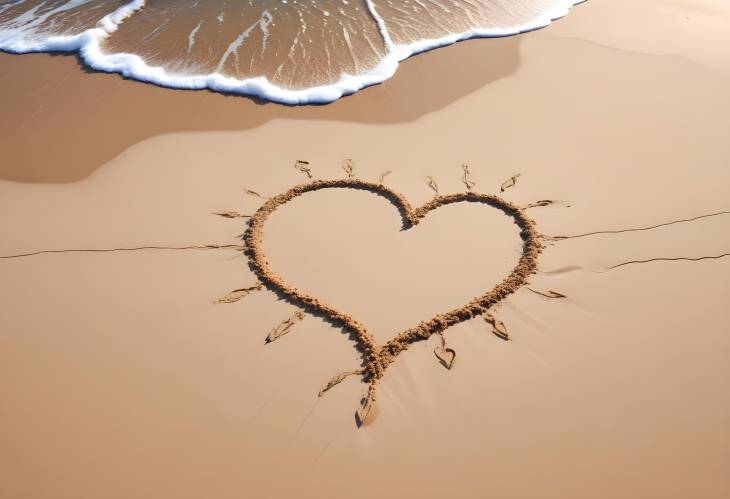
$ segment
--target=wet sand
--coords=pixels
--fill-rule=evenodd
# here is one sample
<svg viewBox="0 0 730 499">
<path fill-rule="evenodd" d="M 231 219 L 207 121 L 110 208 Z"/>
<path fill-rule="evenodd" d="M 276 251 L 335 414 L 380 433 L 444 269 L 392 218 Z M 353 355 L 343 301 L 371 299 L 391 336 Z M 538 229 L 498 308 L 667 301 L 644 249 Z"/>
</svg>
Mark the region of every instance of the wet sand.
<svg viewBox="0 0 730 499">
<path fill-rule="evenodd" d="M 4 152 L 4 160 L 0 166 L 0 177 L 10 180 L 45 182 L 68 182 L 81 180 L 125 149 L 146 138 L 167 133 L 198 131 L 221 131 L 254 129 L 275 119 L 292 119 L 304 121 L 339 121 L 374 124 L 406 123 L 443 108 L 480 88 L 515 72 L 519 63 L 520 36 L 488 41 L 468 41 L 448 49 L 458 51 L 459 57 L 442 56 L 438 50 L 422 54 L 405 62 L 401 76 L 326 106 L 287 107 L 243 97 L 203 91 L 181 91 L 175 92 L 108 74 L 84 71 L 74 55 L 35 54 L 24 57 L 0 53 L 0 81 L 6 90 L 0 96 L 0 105 L 10 118 L 0 121 L 0 147 Z M 38 136 L 43 136 L 48 147 L 33 147 Z"/>
<path fill-rule="evenodd" d="M 730 183 L 730 66 L 723 43 L 730 16 L 713 2 L 644 1 L 588 2 L 546 30 L 503 40 L 471 41 L 408 60 L 394 79 L 326 107 L 288 108 L 204 92 L 173 92 L 102 74 L 84 74 L 68 56 L 0 56 L 2 151 L 0 193 L 0 256 L 48 250 L 240 244 L 244 221 L 210 215 L 224 209 L 251 215 L 263 202 L 243 189 L 273 196 L 307 179 L 291 165 L 306 158 L 317 178 L 342 178 L 341 159 L 354 158 L 357 177 L 372 180 L 391 169 L 384 182 L 419 206 L 434 195 L 422 179 L 433 175 L 442 194 L 463 191 L 460 164 L 470 163 L 477 191 L 496 194 L 505 178 L 522 175 L 502 196 L 521 205 L 548 198 L 554 205 L 527 210 L 545 236 L 616 232 L 549 242 L 529 287 L 565 293 L 566 299 L 546 299 L 524 288 L 508 298 L 494 314 L 509 328 L 510 342 L 497 337 L 480 317 L 446 330 L 446 340 L 458 357 L 449 371 L 434 358 L 437 337 L 411 346 L 388 370 L 379 389 L 377 420 L 358 430 L 353 414 L 365 385 L 350 377 L 319 399 L 316 394 L 334 374 L 359 367 L 360 358 L 346 334 L 310 315 L 279 340 L 264 344 L 271 328 L 298 310 L 269 291 L 255 292 L 232 304 L 213 303 L 231 291 L 257 283 L 243 255 L 235 250 L 153 250 L 49 254 L 1 260 L 0 370 L 0 494 L 4 497 L 315 497 L 722 498 L 730 493 L 729 456 L 730 256 L 730 220 L 727 187 Z M 383 199 L 363 193 L 328 192 L 300 198 L 272 216 L 263 247 L 278 274 L 358 318 L 382 341 L 493 286 L 520 258 L 520 242 L 515 226 L 496 211 L 463 204 L 438 209 L 415 228 L 401 232 L 397 211 Z"/>
</svg>

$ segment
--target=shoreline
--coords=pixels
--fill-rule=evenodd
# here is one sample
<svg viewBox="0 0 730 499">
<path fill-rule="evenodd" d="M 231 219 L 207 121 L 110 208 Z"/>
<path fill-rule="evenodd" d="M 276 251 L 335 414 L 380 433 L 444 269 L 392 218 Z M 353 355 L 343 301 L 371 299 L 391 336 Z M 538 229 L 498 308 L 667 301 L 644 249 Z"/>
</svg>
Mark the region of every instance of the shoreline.
<svg viewBox="0 0 730 499">
<path fill-rule="evenodd" d="M 84 73 L 70 56 L 0 56 L 0 227 L 0 256 L 52 252 L 0 260 L 0 436 L 3 497 L 30 498 L 269 498 L 435 499 L 440 497 L 526 499 L 626 498 L 723 499 L 728 496 L 730 308 L 730 247 L 730 168 L 730 58 L 724 48 L 730 8 L 708 1 L 589 2 L 549 28 L 511 38 L 464 42 L 406 60 L 396 78 L 326 106 L 291 108 L 207 92 L 176 92 L 101 73 Z M 470 188 L 526 209 L 545 245 L 527 285 L 490 310 L 492 318 L 475 317 L 402 351 L 378 385 L 378 418 L 357 429 L 355 409 L 368 388 L 357 376 L 336 377 L 364 366 L 346 331 L 309 314 L 259 285 L 242 249 L 248 217 L 310 177 L 339 185 L 351 175 L 369 184 L 381 182 L 417 207 Z M 396 207 L 381 197 L 347 188 L 300 195 L 270 213 L 262 246 L 269 268 L 285 282 L 361 322 L 379 345 L 494 288 L 516 266 L 525 244 L 513 219 L 475 202 L 442 206 L 407 231 Z"/>
<path fill-rule="evenodd" d="M 125 19 L 144 8 L 146 0 L 133 0 L 103 18 L 96 27 L 73 36 L 54 36 L 42 42 L 5 45 L 1 50 L 16 54 L 45 53 L 53 52 L 75 54 L 84 65 L 93 70 L 112 74 L 169 89 L 188 90 L 208 90 L 228 94 L 247 96 L 285 105 L 317 105 L 328 104 L 372 86 L 381 84 L 393 77 L 403 61 L 422 53 L 469 40 L 508 37 L 539 30 L 568 15 L 571 9 L 588 0 L 561 0 L 562 4 L 538 18 L 508 29 L 477 29 L 436 39 L 428 39 L 407 45 L 395 45 L 390 38 L 383 20 L 370 0 L 366 0 L 366 6 L 374 19 L 383 38 L 387 51 L 377 66 L 366 73 L 356 75 L 342 74 L 336 82 L 300 89 L 287 89 L 270 82 L 264 77 L 249 78 L 242 80 L 217 73 L 202 75 L 171 75 L 162 66 L 151 66 L 136 54 L 126 53 L 103 54 L 100 45 L 103 40 L 114 33 Z"/>
</svg>

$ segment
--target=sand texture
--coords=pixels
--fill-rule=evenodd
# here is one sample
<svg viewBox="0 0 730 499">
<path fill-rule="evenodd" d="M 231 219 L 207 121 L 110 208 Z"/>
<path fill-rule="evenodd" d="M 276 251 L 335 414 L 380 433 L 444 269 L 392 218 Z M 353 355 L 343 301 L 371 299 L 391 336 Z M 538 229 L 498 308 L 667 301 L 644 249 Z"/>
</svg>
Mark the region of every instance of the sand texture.
<svg viewBox="0 0 730 499">
<path fill-rule="evenodd" d="M 326 106 L 287 107 L 207 92 L 172 91 L 81 69 L 74 56 L 0 54 L 0 399 L 0 497 L 16 499 L 217 498 L 540 498 L 723 499 L 730 496 L 730 167 L 730 10 L 714 0 L 590 0 L 545 30 L 497 40 L 473 40 L 410 58 L 392 80 Z"/>
<path fill-rule="evenodd" d="M 455 350 L 447 348 L 443 334 L 450 327 L 483 315 L 511 294 L 519 290 L 537 269 L 537 261 L 542 245 L 534 221 L 527 216 L 525 209 L 493 195 L 473 192 L 474 183 L 469 180 L 469 168 L 465 165 L 463 180 L 467 190 L 462 194 L 439 195 L 437 185 L 431 176 L 426 183 L 437 192 L 432 200 L 414 210 L 405 197 L 384 185 L 380 176 L 380 184 L 354 179 L 354 165 L 350 159 L 342 164 L 348 178 L 332 180 L 316 180 L 295 186 L 286 192 L 268 199 L 251 218 L 244 239 L 251 269 L 268 288 L 285 296 L 289 301 L 311 313 L 322 316 L 354 337 L 357 346 L 363 355 L 363 368 L 359 371 L 348 371 L 347 374 L 363 374 L 368 382 L 368 390 L 356 414 L 359 426 L 364 424 L 376 400 L 376 387 L 390 364 L 414 342 L 427 340 L 434 334 L 441 335 L 441 344 L 435 348 L 436 357 L 450 370 L 455 359 Z M 432 211 L 440 207 L 457 203 L 478 203 L 495 208 L 512 218 L 519 229 L 524 243 L 521 257 L 510 274 L 492 289 L 452 310 L 421 322 L 417 325 L 399 333 L 382 346 L 378 345 L 374 337 L 365 326 L 350 315 L 285 282 L 271 267 L 263 249 L 264 226 L 268 218 L 277 208 L 302 195 L 324 189 L 354 189 L 379 195 L 394 205 L 401 215 L 404 229 L 413 228 Z M 267 339 L 273 341 L 289 330 L 295 323 L 289 318 L 282 325 L 283 329 L 275 328 Z M 341 373 L 332 379 L 320 395 L 345 379 Z M 302 166 L 301 162 L 296 163 L 297 168 L 311 178 L 311 169 Z M 516 182 L 512 176 L 510 187 Z M 397 313 L 397 306 L 390 312 Z M 302 314 L 294 317 L 301 320 Z"/>
</svg>

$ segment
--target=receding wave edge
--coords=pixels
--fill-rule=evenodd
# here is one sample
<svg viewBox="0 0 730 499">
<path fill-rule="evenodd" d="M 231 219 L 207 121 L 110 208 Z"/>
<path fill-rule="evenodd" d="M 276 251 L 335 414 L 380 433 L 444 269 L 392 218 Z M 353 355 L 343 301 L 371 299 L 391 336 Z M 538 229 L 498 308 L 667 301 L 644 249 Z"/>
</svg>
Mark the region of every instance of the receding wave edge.
<svg viewBox="0 0 730 499">
<path fill-rule="evenodd" d="M 274 84 L 264 77 L 240 79 L 218 73 L 194 75 L 172 74 L 160 66 L 150 66 L 137 54 L 125 53 L 106 54 L 101 50 L 102 41 L 116 31 L 123 21 L 145 7 L 145 0 L 133 0 L 100 19 L 95 27 L 73 36 L 50 36 L 41 40 L 10 40 L 0 41 L 0 50 L 13 53 L 56 52 L 78 52 L 84 63 L 98 71 L 121 74 L 125 77 L 173 89 L 199 90 L 208 89 L 221 92 L 245 95 L 289 105 L 316 104 L 326 104 L 370 86 L 384 82 L 395 74 L 400 62 L 416 54 L 472 38 L 505 37 L 540 29 L 567 15 L 572 7 L 587 0 L 566 0 L 537 18 L 523 24 L 506 29 L 475 29 L 434 39 L 426 39 L 406 45 L 394 44 L 372 0 L 365 0 L 368 10 L 374 19 L 383 38 L 387 52 L 380 62 L 371 70 L 359 75 L 342 74 L 337 82 L 300 89 L 287 89 Z"/>
</svg>

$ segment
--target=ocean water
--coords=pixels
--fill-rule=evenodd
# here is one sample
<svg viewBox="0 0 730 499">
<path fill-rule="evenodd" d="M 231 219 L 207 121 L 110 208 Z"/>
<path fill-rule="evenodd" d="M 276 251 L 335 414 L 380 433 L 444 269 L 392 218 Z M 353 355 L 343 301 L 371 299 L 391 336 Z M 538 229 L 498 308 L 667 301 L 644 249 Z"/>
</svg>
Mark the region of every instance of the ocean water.
<svg viewBox="0 0 730 499">
<path fill-rule="evenodd" d="M 19 53 L 55 51 L 77 52 L 89 67 L 172 88 L 215 90 L 256 96 L 273 101 L 291 104 L 326 103 L 370 85 L 382 82 L 394 75 L 400 61 L 416 53 L 453 43 L 467 38 L 505 36 L 540 28 L 567 14 L 570 8 L 582 0 L 0 0 L 0 50 Z"/>
</svg>

